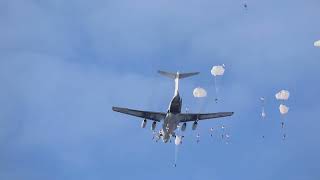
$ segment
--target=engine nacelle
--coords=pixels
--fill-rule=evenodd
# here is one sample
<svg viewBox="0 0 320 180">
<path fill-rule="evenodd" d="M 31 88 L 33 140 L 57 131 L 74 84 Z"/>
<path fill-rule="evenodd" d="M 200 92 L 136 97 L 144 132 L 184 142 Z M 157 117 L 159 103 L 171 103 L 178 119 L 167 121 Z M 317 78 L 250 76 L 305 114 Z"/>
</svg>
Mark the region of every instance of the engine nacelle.
<svg viewBox="0 0 320 180">
<path fill-rule="evenodd" d="M 146 127 L 147 121 L 148 120 L 144 119 L 141 124 L 141 128 L 145 128 Z"/>
<path fill-rule="evenodd" d="M 196 130 L 198 123 L 199 122 L 195 121 L 192 126 L 192 130 Z"/>
<path fill-rule="evenodd" d="M 155 130 L 156 126 L 156 122 L 155 120 L 152 124 L 151 129 L 153 132 Z"/>
<path fill-rule="evenodd" d="M 185 131 L 186 129 L 186 127 L 187 123 L 183 123 L 183 125 L 181 127 L 181 131 Z"/>
</svg>

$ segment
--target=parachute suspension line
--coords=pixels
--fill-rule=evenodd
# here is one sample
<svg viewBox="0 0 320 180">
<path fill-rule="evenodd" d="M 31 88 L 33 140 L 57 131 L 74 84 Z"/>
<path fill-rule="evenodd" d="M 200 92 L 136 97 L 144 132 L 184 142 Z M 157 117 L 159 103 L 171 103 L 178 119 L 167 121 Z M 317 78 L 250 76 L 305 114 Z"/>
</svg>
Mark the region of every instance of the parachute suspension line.
<svg viewBox="0 0 320 180">
<path fill-rule="evenodd" d="M 265 98 L 263 97 L 260 98 L 262 106 L 261 114 L 261 118 L 264 119 L 265 119 L 266 115 L 265 110 Z"/>
<path fill-rule="evenodd" d="M 198 107 L 199 105 L 199 109 L 198 113 L 201 113 L 203 106 L 203 99 L 198 98 L 197 101 Z"/>
<path fill-rule="evenodd" d="M 174 167 L 178 166 L 177 165 L 178 155 L 179 151 L 179 147 L 182 143 L 182 140 L 183 136 L 176 135 L 175 138 L 175 154 L 174 163 Z"/>
<path fill-rule="evenodd" d="M 284 141 L 286 138 L 286 131 L 285 118 L 285 114 L 283 114 L 282 117 L 281 124 L 282 138 Z"/>
<path fill-rule="evenodd" d="M 196 99 L 197 103 L 196 103 L 199 108 L 199 113 L 204 109 L 205 101 L 205 97 L 207 96 L 207 92 L 204 88 L 198 87 L 194 89 L 193 91 L 193 95 L 197 100 Z"/>
<path fill-rule="evenodd" d="M 216 98 L 215 96 L 215 101 L 217 104 L 218 100 L 218 93 L 217 80 L 215 76 L 214 78 L 214 82 L 215 90 L 215 94 Z"/>
<path fill-rule="evenodd" d="M 175 145 L 175 153 L 174 166 L 175 168 L 177 166 L 178 154 L 179 149 L 179 145 Z"/>
<path fill-rule="evenodd" d="M 285 126 L 285 117 L 289 110 L 289 109 L 290 108 L 285 105 L 281 104 L 279 107 L 279 108 L 281 115 L 281 128 L 283 135 L 282 139 L 284 140 L 286 139 L 286 135 L 285 130 L 286 129 Z"/>
<path fill-rule="evenodd" d="M 215 101 L 217 104 L 218 100 L 218 93 L 219 89 L 218 87 L 217 80 L 218 76 L 223 76 L 224 72 L 225 72 L 225 68 L 224 63 L 223 65 L 213 66 L 211 70 L 211 74 L 214 76 L 215 86 L 216 96 Z"/>
</svg>

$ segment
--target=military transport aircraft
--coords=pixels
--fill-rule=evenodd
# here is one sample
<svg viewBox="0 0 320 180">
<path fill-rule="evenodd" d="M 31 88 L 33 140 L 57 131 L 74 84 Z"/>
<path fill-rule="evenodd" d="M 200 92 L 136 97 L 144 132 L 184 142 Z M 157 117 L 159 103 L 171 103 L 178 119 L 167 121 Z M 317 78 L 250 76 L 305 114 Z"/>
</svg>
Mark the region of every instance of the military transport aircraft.
<svg viewBox="0 0 320 180">
<path fill-rule="evenodd" d="M 112 110 L 118 112 L 126 114 L 133 116 L 144 118 L 141 125 L 142 129 L 146 126 L 147 120 L 153 121 L 151 129 L 155 130 L 157 122 L 162 122 L 162 128 L 159 133 L 159 138 L 161 137 L 164 143 L 167 143 L 171 137 L 176 137 L 175 131 L 180 123 L 183 123 L 180 130 L 184 131 L 186 128 L 186 122 L 194 122 L 192 128 L 194 131 L 196 128 L 199 120 L 211 119 L 215 118 L 219 118 L 233 115 L 233 112 L 204 113 L 203 114 L 195 113 L 181 113 L 182 100 L 179 94 L 179 79 L 188 77 L 199 74 L 199 72 L 189 73 L 169 73 L 171 72 L 158 71 L 160 74 L 175 80 L 175 87 L 174 96 L 169 105 L 167 112 L 159 112 L 143 111 L 125 108 L 116 107 L 112 107 Z"/>
</svg>

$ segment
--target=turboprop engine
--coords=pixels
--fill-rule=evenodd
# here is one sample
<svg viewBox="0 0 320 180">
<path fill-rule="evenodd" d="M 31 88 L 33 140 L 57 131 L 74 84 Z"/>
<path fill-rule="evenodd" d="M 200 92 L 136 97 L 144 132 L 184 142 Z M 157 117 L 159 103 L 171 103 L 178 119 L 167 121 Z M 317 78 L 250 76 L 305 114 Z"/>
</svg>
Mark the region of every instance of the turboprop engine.
<svg viewBox="0 0 320 180">
<path fill-rule="evenodd" d="M 188 124 L 184 123 L 183 124 L 181 127 L 181 131 L 185 131 L 186 129 L 186 125 Z"/>
<path fill-rule="evenodd" d="M 155 130 L 156 126 L 156 122 L 155 120 L 152 124 L 151 129 L 153 132 Z"/>
<path fill-rule="evenodd" d="M 198 123 L 199 122 L 195 121 L 192 126 L 192 130 L 196 130 Z"/>
<path fill-rule="evenodd" d="M 141 124 L 141 128 L 145 128 L 146 127 L 147 121 L 148 120 L 144 119 Z"/>
</svg>

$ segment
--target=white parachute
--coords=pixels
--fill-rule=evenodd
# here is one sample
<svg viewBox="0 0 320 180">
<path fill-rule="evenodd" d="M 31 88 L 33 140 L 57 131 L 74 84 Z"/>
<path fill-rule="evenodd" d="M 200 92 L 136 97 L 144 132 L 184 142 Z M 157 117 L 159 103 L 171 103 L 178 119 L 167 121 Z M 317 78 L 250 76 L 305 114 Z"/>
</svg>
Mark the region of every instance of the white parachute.
<svg viewBox="0 0 320 180">
<path fill-rule="evenodd" d="M 203 110 L 205 107 L 205 103 L 206 99 L 205 97 L 207 96 L 207 92 L 204 88 L 198 87 L 193 90 L 193 95 L 196 99 L 197 103 L 197 108 L 199 111 L 203 111 Z"/>
<path fill-rule="evenodd" d="M 290 96 L 290 92 L 286 90 L 282 90 L 275 95 L 275 96 L 277 100 L 288 100 Z"/>
<path fill-rule="evenodd" d="M 214 66 L 213 66 L 211 70 L 211 74 L 214 76 L 222 76 L 223 75 L 225 71 L 224 64 L 221 66 L 222 65 Z"/>
<path fill-rule="evenodd" d="M 204 89 L 200 87 L 198 87 L 194 89 L 193 92 L 193 96 L 197 98 L 200 98 L 208 96 L 207 95 L 207 91 Z"/>
<path fill-rule="evenodd" d="M 182 137 L 180 136 L 176 136 L 175 141 L 175 145 L 179 145 L 182 144 Z"/>
<path fill-rule="evenodd" d="M 320 47 L 320 40 L 316 41 L 314 43 L 315 48 L 316 47 Z"/>
<path fill-rule="evenodd" d="M 280 104 L 279 109 L 280 113 L 283 115 L 287 114 L 289 111 L 289 107 L 285 106 L 287 105 Z"/>
<path fill-rule="evenodd" d="M 225 66 L 224 64 L 222 65 L 213 66 L 211 70 L 211 73 L 214 77 L 215 89 L 216 93 L 216 97 L 215 100 L 217 104 L 218 98 L 218 93 L 219 89 L 217 85 L 217 77 L 219 76 L 223 76 L 225 72 Z"/>
</svg>

